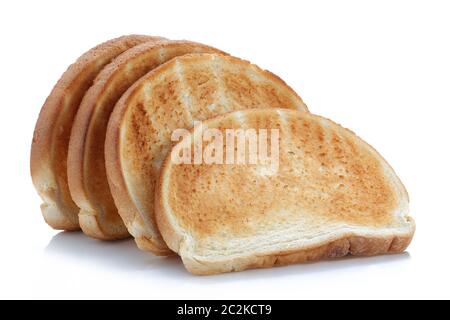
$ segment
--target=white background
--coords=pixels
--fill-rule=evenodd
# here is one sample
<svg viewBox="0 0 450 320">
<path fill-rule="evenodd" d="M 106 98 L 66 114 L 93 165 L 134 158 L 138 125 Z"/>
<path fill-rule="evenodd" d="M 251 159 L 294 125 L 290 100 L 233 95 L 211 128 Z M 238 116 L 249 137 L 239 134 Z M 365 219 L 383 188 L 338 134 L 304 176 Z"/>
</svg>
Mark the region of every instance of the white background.
<svg viewBox="0 0 450 320">
<path fill-rule="evenodd" d="M 0 251 L 0 298 L 333 298 L 449 298 L 450 166 L 450 3 L 446 1 L 231 1 L 73 1 L 0 1 L 0 136 L 1 208 Z M 57 233 L 45 224 L 40 213 L 40 200 L 33 188 L 29 174 L 29 151 L 33 130 L 40 108 L 55 82 L 70 63 L 89 48 L 110 38 L 129 33 L 159 35 L 174 39 L 190 39 L 216 46 L 232 54 L 252 61 L 284 78 L 303 98 L 312 112 L 326 116 L 352 129 L 381 152 L 395 169 L 409 191 L 411 202 L 411 213 L 417 223 L 417 233 L 407 253 L 400 255 L 335 261 L 206 277 L 193 276 L 187 273 L 177 258 L 158 258 L 136 249 L 132 240 L 110 243 L 92 240 L 78 233 Z"/>
</svg>

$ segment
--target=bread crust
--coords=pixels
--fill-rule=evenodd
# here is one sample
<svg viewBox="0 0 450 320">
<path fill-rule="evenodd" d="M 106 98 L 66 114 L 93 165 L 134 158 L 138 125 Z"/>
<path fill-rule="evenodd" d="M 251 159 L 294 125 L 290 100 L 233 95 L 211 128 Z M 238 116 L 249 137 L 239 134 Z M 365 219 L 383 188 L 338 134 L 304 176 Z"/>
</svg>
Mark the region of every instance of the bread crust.
<svg viewBox="0 0 450 320">
<path fill-rule="evenodd" d="M 84 93 L 88 88 L 99 71 L 105 65 L 113 58 L 127 49 L 140 43 L 154 39 L 155 37 L 136 35 L 130 35 L 110 40 L 91 49 L 80 57 L 67 70 L 61 77 L 46 100 L 41 110 L 35 127 L 31 149 L 30 164 L 31 176 L 36 189 L 43 200 L 41 207 L 45 221 L 54 229 L 69 230 L 79 230 L 77 207 L 71 198 L 67 183 L 66 161 L 71 125 L 80 101 Z"/>
<path fill-rule="evenodd" d="M 121 98 L 116 105 L 113 112 L 110 117 L 107 128 L 105 143 L 105 164 L 107 172 L 107 180 L 116 205 L 121 216 L 130 233 L 134 236 L 137 246 L 142 250 L 151 252 L 159 256 L 167 256 L 175 254 L 169 248 L 156 245 L 154 240 L 146 236 L 140 236 L 133 232 L 132 227 L 130 223 L 141 220 L 139 213 L 134 204 L 123 175 L 120 153 L 121 145 L 121 141 L 120 137 L 122 122 L 126 114 L 128 104 L 133 98 L 135 94 L 134 90 L 139 84 L 137 81 Z"/>
<path fill-rule="evenodd" d="M 124 52 L 103 69 L 96 79 L 94 85 L 86 92 L 74 122 L 69 146 L 68 165 L 68 178 L 70 191 L 75 202 L 80 208 L 80 224 L 83 231 L 91 237 L 107 240 L 113 240 L 128 237 L 129 234 L 118 213 L 113 201 L 107 181 L 103 147 L 105 143 L 107 120 L 122 92 L 126 90 L 130 84 L 151 70 L 172 57 L 195 51 L 212 52 L 221 53 L 221 51 L 205 45 L 189 41 L 177 41 L 162 40 L 153 42 L 147 42 L 134 47 Z M 146 241 L 143 236 L 138 242 Z M 160 55 L 164 51 L 164 58 Z M 110 90 L 115 90 L 111 95 Z M 95 172 L 96 176 L 91 175 Z"/>
<path fill-rule="evenodd" d="M 346 235 L 341 238 L 314 248 L 274 252 L 269 254 L 240 257 L 225 261 L 215 261 L 199 260 L 183 257 L 183 262 L 188 271 L 197 275 L 210 275 L 228 272 L 234 272 L 243 271 L 248 269 L 278 267 L 299 263 L 305 263 L 342 258 L 346 256 L 359 256 L 364 257 L 388 254 L 396 254 L 404 252 L 411 242 L 414 234 L 414 229 L 409 233 L 401 236 L 381 237 L 364 237 L 356 235 Z M 414 224 L 414 220 L 410 217 L 410 223 Z"/>
<path fill-rule="evenodd" d="M 162 164 L 160 177 L 157 183 L 155 195 L 155 214 L 158 227 L 168 247 L 180 254 L 184 264 L 189 272 L 199 275 L 209 275 L 227 272 L 238 271 L 255 268 L 263 268 L 338 258 L 349 255 L 358 256 L 370 256 L 400 253 L 406 250 L 413 238 L 416 227 L 414 219 L 407 215 L 405 225 L 398 231 L 370 234 L 360 233 L 353 231 L 341 231 L 323 243 L 316 243 L 286 250 L 277 250 L 259 253 L 245 252 L 234 257 L 225 256 L 221 258 L 210 258 L 195 255 L 192 250 L 193 244 L 192 228 L 186 233 L 180 230 L 180 226 L 169 204 L 169 196 L 168 192 L 172 167 L 171 155 L 170 153 Z M 231 114 L 225 114 L 209 120 L 203 126 L 210 128 L 215 128 L 215 124 L 229 118 Z M 409 202 L 408 193 L 396 175 L 398 192 L 403 201 Z M 241 112 L 245 118 L 245 113 L 257 112 L 261 114 L 274 111 L 270 109 L 264 110 L 249 110 Z M 386 162 L 373 147 L 363 142 L 366 147 L 384 162 Z M 407 208 L 400 208 L 403 214 L 407 214 Z M 295 112 L 290 110 L 279 110 L 286 113 Z M 394 175 L 393 169 L 386 163 Z M 326 118 L 314 116 L 328 121 Z M 341 128 L 353 134 L 350 130 Z"/>
</svg>

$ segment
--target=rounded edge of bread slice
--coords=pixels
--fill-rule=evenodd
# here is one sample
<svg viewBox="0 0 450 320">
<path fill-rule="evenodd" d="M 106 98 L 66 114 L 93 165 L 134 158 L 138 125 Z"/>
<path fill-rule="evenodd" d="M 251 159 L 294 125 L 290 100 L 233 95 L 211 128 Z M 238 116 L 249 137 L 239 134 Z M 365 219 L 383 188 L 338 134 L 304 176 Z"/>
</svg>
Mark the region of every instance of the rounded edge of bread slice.
<svg viewBox="0 0 450 320">
<path fill-rule="evenodd" d="M 133 114 L 136 100 L 141 96 L 147 84 L 151 87 L 154 80 L 169 70 L 177 69 L 180 65 L 191 64 L 195 67 L 205 62 L 223 63 L 232 68 L 241 68 L 246 71 L 253 72 L 262 78 L 261 83 L 268 84 L 269 89 L 277 92 L 265 93 L 269 95 L 282 96 L 289 100 L 289 106 L 284 107 L 307 111 L 307 107 L 295 91 L 276 75 L 249 62 L 229 55 L 205 54 L 189 54 L 172 59 L 150 72 L 129 88 L 116 105 L 108 123 L 105 146 L 105 157 L 108 181 L 116 205 L 122 218 L 127 226 L 129 231 L 134 237 L 139 248 L 146 251 L 150 251 L 158 255 L 174 254 L 166 245 L 157 228 L 154 213 L 145 211 L 140 201 L 128 186 L 129 180 L 125 176 L 125 165 L 122 159 L 122 150 L 126 134 L 128 117 Z M 233 102 L 235 107 L 231 111 L 249 108 L 252 106 Z M 146 200 L 153 205 L 154 193 L 147 195 Z M 237 94 L 240 88 L 230 90 Z M 243 96 L 254 94 L 242 92 Z M 217 81 L 224 81 L 219 76 Z M 219 95 L 224 92 L 222 87 L 221 93 L 214 93 Z"/>
<path fill-rule="evenodd" d="M 237 118 L 241 121 L 246 121 L 247 117 L 254 115 L 261 117 L 278 117 L 279 122 L 286 124 L 287 116 L 312 119 L 337 131 L 346 139 L 351 139 L 356 146 L 380 163 L 380 172 L 389 182 L 395 195 L 397 207 L 391 213 L 399 228 L 384 229 L 376 230 L 377 226 L 373 230 L 362 228 L 360 230 L 349 222 L 349 228 L 331 229 L 327 235 L 317 235 L 317 241 L 310 241 L 303 245 L 293 245 L 289 243 L 295 235 L 282 239 L 276 238 L 280 245 L 273 244 L 270 249 L 258 248 L 259 242 L 253 243 L 253 251 L 232 252 L 228 255 L 216 256 L 206 249 L 209 255 L 202 255 L 195 251 L 196 246 L 207 247 L 212 243 L 220 246 L 220 239 L 209 241 L 207 246 L 201 246 L 201 242 L 204 238 L 196 240 L 193 231 L 182 226 L 177 215 L 169 203 L 169 189 L 173 164 L 171 160 L 172 153 L 179 152 L 177 146 L 182 145 L 183 141 L 174 146 L 162 165 L 160 178 L 157 185 L 155 199 L 155 206 L 157 224 L 164 240 L 169 247 L 180 255 L 187 270 L 193 274 L 205 275 L 244 270 L 254 268 L 263 268 L 344 257 L 348 255 L 361 256 L 370 256 L 404 252 L 409 245 L 415 233 L 415 221 L 409 215 L 409 199 L 406 189 L 392 168 L 376 150 L 351 131 L 323 117 L 304 112 L 299 112 L 291 110 L 255 109 L 226 114 L 207 121 L 203 124 L 203 129 L 210 128 L 223 127 L 226 122 L 233 121 Z M 203 131 L 199 130 L 191 130 L 190 136 L 184 141 L 193 141 L 193 136 L 198 137 Z M 234 226 L 238 229 L 242 226 Z M 286 234 L 290 231 L 285 229 Z"/>
<path fill-rule="evenodd" d="M 95 81 L 84 96 L 74 121 L 69 145 L 68 162 L 68 182 L 72 197 L 80 209 L 79 214 L 79 223 L 84 233 L 92 237 L 104 240 L 113 240 L 128 237 L 129 233 L 118 212 L 111 194 L 106 174 L 104 148 L 106 135 L 107 123 L 115 105 L 125 91 L 137 80 L 153 69 L 175 57 L 189 53 L 211 52 L 223 53 L 219 50 L 206 45 L 185 40 L 162 40 L 153 42 L 148 42 L 132 47 L 117 57 L 100 72 Z"/>
<path fill-rule="evenodd" d="M 71 198 L 67 181 L 66 163 L 69 140 L 72 123 L 82 98 L 102 68 L 118 55 L 128 49 L 143 42 L 159 39 L 160 38 L 142 35 L 127 35 L 107 41 L 89 50 L 81 56 L 65 71 L 52 90 L 41 109 L 34 131 L 31 149 L 30 162 L 30 169 L 33 183 L 42 200 L 41 211 L 46 222 L 54 229 L 69 230 L 79 230 L 78 213 L 78 208 Z"/>
</svg>

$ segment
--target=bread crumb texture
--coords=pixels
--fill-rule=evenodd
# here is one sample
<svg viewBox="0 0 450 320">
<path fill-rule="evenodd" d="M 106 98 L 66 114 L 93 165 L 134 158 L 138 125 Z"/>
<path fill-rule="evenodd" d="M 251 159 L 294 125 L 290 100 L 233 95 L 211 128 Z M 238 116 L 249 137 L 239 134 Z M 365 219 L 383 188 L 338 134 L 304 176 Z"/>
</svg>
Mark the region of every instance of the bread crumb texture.
<svg viewBox="0 0 450 320">
<path fill-rule="evenodd" d="M 276 230 L 288 233 L 295 225 L 298 237 L 319 236 L 343 225 L 355 227 L 390 228 L 401 226 L 404 222 L 393 214 L 398 205 L 398 193 L 394 184 L 382 165 L 379 157 L 368 151 L 369 147 L 349 131 L 328 120 L 302 112 L 288 112 L 264 111 L 241 116 L 224 118 L 207 126 L 219 128 L 224 134 L 226 128 L 263 128 L 280 130 L 280 162 L 278 171 L 273 174 L 258 165 L 216 165 L 173 165 L 170 172 L 167 192 L 169 205 L 182 229 L 187 230 L 196 240 L 219 239 L 240 239 L 267 234 Z"/>
<path fill-rule="evenodd" d="M 184 128 L 188 129 L 193 127 L 195 121 L 206 120 L 228 112 L 258 107 L 271 108 L 283 108 L 307 110 L 299 96 L 282 81 L 274 75 L 238 58 L 222 55 L 205 53 L 185 55 L 174 59 L 154 70 L 145 77 L 136 86 L 127 103 L 127 112 L 124 122 L 124 138 L 121 153 L 121 161 L 128 185 L 132 188 L 131 192 L 138 201 L 142 212 L 154 220 L 154 204 L 153 197 L 161 166 L 172 146 L 171 135 L 175 129 Z"/>
</svg>

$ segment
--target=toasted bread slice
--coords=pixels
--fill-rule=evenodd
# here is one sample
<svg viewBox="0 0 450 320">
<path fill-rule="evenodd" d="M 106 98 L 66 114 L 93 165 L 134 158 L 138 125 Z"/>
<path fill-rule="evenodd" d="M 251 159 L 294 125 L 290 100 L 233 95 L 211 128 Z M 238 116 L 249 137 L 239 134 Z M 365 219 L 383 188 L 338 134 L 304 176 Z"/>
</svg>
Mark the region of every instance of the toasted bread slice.
<svg viewBox="0 0 450 320">
<path fill-rule="evenodd" d="M 171 249 L 179 253 L 187 269 L 194 274 L 211 274 L 255 268 L 269 267 L 294 263 L 341 257 L 349 254 L 366 256 L 405 251 L 413 236 L 415 228 L 414 220 L 408 216 L 408 195 L 401 182 L 387 162 L 371 147 L 350 131 L 324 118 L 308 113 L 289 110 L 256 109 L 223 115 L 205 122 L 191 133 L 188 139 L 177 144 L 165 160 L 156 192 L 156 216 L 159 229 L 165 241 Z M 193 140 L 202 142 L 202 134 L 208 129 L 217 129 L 225 136 L 226 129 L 279 129 L 279 158 L 278 169 L 261 162 L 240 164 L 174 164 L 172 160 L 187 145 L 191 145 Z M 203 150 L 211 143 L 203 143 Z"/>
<path fill-rule="evenodd" d="M 247 62 L 234 57 L 214 54 L 191 54 L 175 58 L 155 69 L 135 83 L 121 98 L 115 107 L 109 122 L 106 136 L 105 155 L 108 180 L 116 206 L 129 231 L 135 238 L 139 248 L 163 255 L 171 253 L 161 237 L 154 218 L 154 190 L 160 167 L 171 146 L 171 132 L 177 128 L 191 128 L 195 120 L 204 120 L 226 112 L 258 107 L 282 107 L 306 111 L 306 107 L 298 95 L 279 78 Z"/>
<path fill-rule="evenodd" d="M 162 38 L 137 35 L 131 35 L 110 40 L 91 49 L 84 54 L 73 64 L 67 70 L 61 77 L 44 103 L 37 121 L 32 142 L 30 163 L 33 182 L 36 189 L 43 200 L 41 208 L 45 220 L 53 229 L 74 230 L 79 230 L 78 213 L 78 208 L 71 198 L 67 181 L 67 156 L 69 140 L 72 124 L 79 105 L 86 91 L 90 87 L 100 70 L 114 58 L 129 48 L 147 41 L 151 41 Z"/>
<path fill-rule="evenodd" d="M 221 53 L 217 49 L 189 41 L 164 41 L 148 42 L 129 49 L 115 59 L 100 72 L 94 83 L 84 96 L 74 122 L 70 140 L 68 156 L 68 180 L 72 198 L 80 208 L 79 217 L 80 226 L 86 235 L 105 240 L 120 239 L 130 235 L 118 214 L 111 195 L 107 181 L 104 154 L 105 135 L 109 118 L 114 106 L 125 91 L 137 80 L 151 70 L 163 63 L 177 56 L 197 52 L 212 52 Z"/>
</svg>

